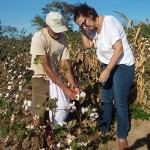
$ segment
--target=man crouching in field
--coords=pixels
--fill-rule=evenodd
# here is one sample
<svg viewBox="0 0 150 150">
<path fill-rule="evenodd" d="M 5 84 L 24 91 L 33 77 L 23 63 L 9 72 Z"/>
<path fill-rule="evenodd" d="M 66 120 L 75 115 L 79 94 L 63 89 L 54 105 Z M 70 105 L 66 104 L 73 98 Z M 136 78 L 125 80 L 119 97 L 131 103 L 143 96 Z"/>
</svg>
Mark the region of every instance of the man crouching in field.
<svg viewBox="0 0 150 150">
<path fill-rule="evenodd" d="M 40 125 L 42 123 L 42 119 L 44 116 L 45 111 L 42 107 L 46 101 L 52 98 L 58 98 L 57 105 L 58 106 L 55 113 L 54 120 L 54 125 L 64 121 L 67 117 L 69 112 L 66 110 L 66 106 L 70 103 L 70 98 L 71 100 L 75 99 L 77 93 L 79 93 L 79 89 L 75 86 L 75 84 L 71 71 L 69 61 L 69 53 L 67 47 L 67 40 L 63 32 L 68 30 L 64 24 L 64 20 L 61 14 L 60 14 L 56 12 L 50 12 L 46 17 L 46 21 L 47 27 L 39 30 L 39 31 L 35 33 L 32 39 L 30 52 L 32 55 L 31 64 L 31 68 L 34 72 L 34 74 L 32 78 L 32 97 L 31 112 L 34 119 L 33 120 L 33 125 L 36 126 Z M 66 76 L 68 82 L 72 85 L 70 88 L 68 87 L 62 82 L 60 73 L 59 72 L 59 66 L 64 66 L 64 64 L 67 68 L 67 71 L 65 73 L 65 78 Z M 37 149 L 40 149 L 40 143 L 38 137 L 34 137 L 34 142 Z M 50 120 L 52 120 L 51 115 L 51 110 L 50 113 Z"/>
</svg>

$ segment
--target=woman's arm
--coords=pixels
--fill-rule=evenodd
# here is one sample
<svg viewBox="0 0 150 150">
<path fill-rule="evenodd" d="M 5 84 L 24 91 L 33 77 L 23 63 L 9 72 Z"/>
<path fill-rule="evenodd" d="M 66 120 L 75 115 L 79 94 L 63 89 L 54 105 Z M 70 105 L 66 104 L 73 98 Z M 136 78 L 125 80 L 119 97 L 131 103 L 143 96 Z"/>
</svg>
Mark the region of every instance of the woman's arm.
<svg viewBox="0 0 150 150">
<path fill-rule="evenodd" d="M 82 36 L 82 40 L 84 48 L 87 49 L 92 48 L 94 44 L 94 42 L 89 38 L 88 37 L 86 33 L 86 30 L 82 28 L 81 27 Z"/>
</svg>

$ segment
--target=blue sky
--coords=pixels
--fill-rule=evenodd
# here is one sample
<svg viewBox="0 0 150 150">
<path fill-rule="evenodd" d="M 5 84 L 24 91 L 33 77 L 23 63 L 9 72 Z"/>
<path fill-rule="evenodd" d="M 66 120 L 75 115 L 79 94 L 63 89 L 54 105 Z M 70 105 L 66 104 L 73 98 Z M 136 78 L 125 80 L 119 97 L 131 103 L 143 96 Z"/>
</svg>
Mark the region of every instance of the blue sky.
<svg viewBox="0 0 150 150">
<path fill-rule="evenodd" d="M 34 17 L 36 15 L 41 15 L 42 17 L 42 8 L 44 8 L 46 4 L 50 3 L 53 1 L 51 0 L 0 0 L 0 20 L 2 25 L 9 25 L 15 27 L 17 27 L 20 31 L 23 27 L 24 28 L 29 32 L 33 33 L 36 31 L 36 27 L 33 27 L 31 21 Z M 72 4 L 79 2 L 85 2 L 89 5 L 95 8 L 99 15 L 112 15 L 118 18 L 121 22 L 126 22 L 121 18 L 120 18 L 117 14 L 112 11 L 114 10 L 120 12 L 122 12 L 130 19 L 134 20 L 135 22 L 142 21 L 146 18 L 150 19 L 150 0 L 101 0 L 73 0 L 62 0 Z M 74 25 L 74 29 L 78 28 Z"/>
</svg>

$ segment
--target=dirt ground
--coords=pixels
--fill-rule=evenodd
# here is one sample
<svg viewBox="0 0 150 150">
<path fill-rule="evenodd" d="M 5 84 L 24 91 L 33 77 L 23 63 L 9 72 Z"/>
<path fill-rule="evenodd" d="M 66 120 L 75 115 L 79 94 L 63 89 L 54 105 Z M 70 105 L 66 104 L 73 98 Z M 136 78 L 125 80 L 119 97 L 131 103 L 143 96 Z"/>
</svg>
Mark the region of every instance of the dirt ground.
<svg viewBox="0 0 150 150">
<path fill-rule="evenodd" d="M 150 150 L 150 121 L 133 120 L 132 119 L 131 125 L 131 129 L 128 136 L 128 141 L 130 149 L 131 150 Z M 99 149 L 97 150 L 118 150 L 118 142 L 116 141 L 110 141 L 106 144 L 101 144 L 99 145 Z"/>
<path fill-rule="evenodd" d="M 128 140 L 129 145 L 130 149 L 131 150 L 150 150 L 150 121 L 132 120 L 131 123 L 131 129 L 129 133 Z M 117 140 L 115 141 L 110 141 L 106 144 L 99 144 L 99 146 L 98 150 L 119 150 L 118 148 L 118 144 Z M 0 137 L 0 150 L 16 150 L 16 149 L 12 147 L 10 149 L 10 147 L 8 148 L 4 147 L 3 143 L 2 142 Z"/>
</svg>

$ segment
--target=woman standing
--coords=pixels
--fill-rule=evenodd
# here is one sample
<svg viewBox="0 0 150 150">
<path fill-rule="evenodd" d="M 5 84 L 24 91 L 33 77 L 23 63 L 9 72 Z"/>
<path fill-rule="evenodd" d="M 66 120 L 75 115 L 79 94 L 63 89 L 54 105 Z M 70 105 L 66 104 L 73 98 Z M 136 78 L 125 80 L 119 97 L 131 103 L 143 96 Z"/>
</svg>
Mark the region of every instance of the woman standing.
<svg viewBox="0 0 150 150">
<path fill-rule="evenodd" d="M 94 44 L 96 47 L 96 51 L 98 59 L 103 63 L 102 68 L 103 70 L 99 78 L 99 82 L 102 83 L 102 114 L 100 122 L 100 132 L 109 132 L 109 128 L 112 116 L 112 111 L 113 99 L 117 115 L 117 134 L 119 142 L 119 146 L 120 150 L 128 149 L 127 134 L 128 136 L 129 127 L 128 110 L 127 99 L 129 92 L 130 87 L 134 79 L 134 58 L 130 47 L 127 40 L 125 32 L 121 24 L 115 17 L 111 16 L 98 16 L 98 15 L 94 8 L 90 7 L 85 2 L 84 4 L 80 3 L 80 4 L 73 6 L 70 10 L 74 15 L 74 21 L 79 27 L 82 33 L 82 38 L 83 44 L 85 48 L 91 48 Z"/>
</svg>

